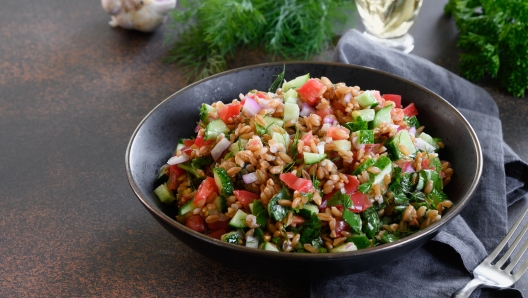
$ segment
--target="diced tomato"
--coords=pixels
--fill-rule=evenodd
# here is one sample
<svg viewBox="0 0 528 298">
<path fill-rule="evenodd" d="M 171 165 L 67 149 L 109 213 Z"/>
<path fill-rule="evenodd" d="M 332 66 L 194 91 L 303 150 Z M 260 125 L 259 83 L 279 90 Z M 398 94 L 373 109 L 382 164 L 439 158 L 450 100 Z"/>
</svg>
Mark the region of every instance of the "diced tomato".
<svg viewBox="0 0 528 298">
<path fill-rule="evenodd" d="M 213 238 L 218 239 L 220 240 L 222 235 L 227 233 L 227 231 L 223 229 L 219 229 L 221 230 L 215 230 L 210 232 L 208 235 L 209 236 Z"/>
<path fill-rule="evenodd" d="M 254 200 L 259 198 L 259 195 L 256 194 L 248 191 L 242 190 L 236 190 L 235 189 L 234 194 L 238 200 L 245 208 L 246 210 L 250 209 L 248 205 L 254 201 Z"/>
<path fill-rule="evenodd" d="M 201 216 L 196 214 L 191 216 L 186 220 L 186 226 L 194 230 L 195 231 L 202 233 L 206 231 L 206 226 L 204 221 L 201 217 Z"/>
<path fill-rule="evenodd" d="M 203 207 L 208 200 L 209 199 L 210 200 L 213 195 L 216 195 L 218 191 L 214 178 L 210 177 L 207 177 L 200 185 L 197 190 L 195 196 L 194 200 L 194 204 L 198 207 Z"/>
<path fill-rule="evenodd" d="M 193 145 L 195 144 L 195 140 L 193 140 L 185 139 L 184 141 L 183 139 L 183 144 L 184 142 L 185 147 L 189 148 Z"/>
<path fill-rule="evenodd" d="M 191 155 L 192 149 L 190 148 L 184 148 L 181 150 L 184 154 L 188 155 Z"/>
<path fill-rule="evenodd" d="M 320 110 L 316 110 L 315 114 L 316 114 L 322 118 L 320 119 L 324 119 L 327 115 L 333 115 L 334 113 L 333 109 L 329 107 L 329 108 L 324 109 Z"/>
<path fill-rule="evenodd" d="M 346 175 L 348 179 L 348 182 L 344 185 L 345 191 L 347 194 L 351 194 L 355 192 L 357 189 L 359 185 L 359 181 L 357 177 L 355 176 L 350 175 Z"/>
<path fill-rule="evenodd" d="M 212 230 L 216 230 L 220 229 L 227 230 L 229 227 L 228 223 L 230 222 L 228 221 L 220 221 L 220 220 L 213 223 L 207 223 L 207 225 L 208 229 Z"/>
<path fill-rule="evenodd" d="M 311 180 L 297 177 L 297 176 L 291 173 L 283 173 L 281 174 L 280 175 L 280 180 L 284 182 L 288 187 L 301 193 L 309 193 L 314 191 L 314 188 Z"/>
<path fill-rule="evenodd" d="M 382 144 L 381 143 L 379 144 L 365 144 L 364 152 L 367 153 L 377 153 L 380 148 L 381 148 Z"/>
<path fill-rule="evenodd" d="M 186 174 L 186 171 L 178 166 L 179 165 L 171 165 L 170 168 L 169 172 L 172 173 L 173 173 L 178 177 L 182 176 L 182 175 Z"/>
<path fill-rule="evenodd" d="M 171 165 L 169 168 L 169 178 L 167 184 L 168 188 L 173 191 L 177 189 L 178 185 L 178 177 L 185 174 L 187 172 L 176 165 Z"/>
<path fill-rule="evenodd" d="M 310 130 L 309 132 L 304 135 L 301 139 L 305 145 L 310 144 L 312 139 L 313 139 L 312 131 Z"/>
<path fill-rule="evenodd" d="M 197 137 L 194 144 L 199 148 L 203 147 L 201 146 L 206 146 L 211 144 L 213 141 L 214 140 L 205 141 L 203 135 L 199 135 L 201 136 L 197 136 Z"/>
<path fill-rule="evenodd" d="M 396 163 L 404 172 L 409 173 L 415 172 L 415 171 L 412 165 L 411 161 L 397 160 Z"/>
<path fill-rule="evenodd" d="M 344 113 L 346 113 L 346 107 L 338 101 L 332 101 L 331 105 L 333 109 L 338 110 Z"/>
<path fill-rule="evenodd" d="M 260 93 L 256 93 L 256 96 L 260 98 L 266 98 L 265 94 Z"/>
<path fill-rule="evenodd" d="M 342 236 L 341 232 L 344 231 L 348 231 L 350 230 L 350 226 L 344 221 L 342 220 L 338 220 L 337 222 L 336 220 L 335 231 L 337 236 Z"/>
<path fill-rule="evenodd" d="M 411 117 L 419 114 L 413 102 L 406 107 L 403 110 L 405 116 Z"/>
<path fill-rule="evenodd" d="M 317 101 L 319 96 L 322 95 L 324 86 L 318 80 L 314 79 L 309 79 L 307 82 L 296 90 L 302 101 L 307 103 L 314 106 Z"/>
<path fill-rule="evenodd" d="M 348 209 L 353 212 L 358 213 L 362 212 L 372 206 L 372 204 L 369 199 L 367 195 L 362 193 L 358 191 L 358 192 L 353 193 L 351 196 L 352 201 L 354 206 L 351 208 Z"/>
<path fill-rule="evenodd" d="M 327 132 L 327 136 L 332 138 L 334 140 L 346 140 L 349 138 L 350 132 L 347 128 L 343 127 L 339 127 L 333 126 L 329 128 Z M 341 131 L 344 133 L 337 133 L 337 131 Z"/>
<path fill-rule="evenodd" d="M 426 158 L 422 160 L 422 168 L 424 169 L 428 169 L 429 167 L 429 160 L 430 159 Z"/>
<path fill-rule="evenodd" d="M 397 108 L 401 108 L 401 95 L 391 94 L 384 94 L 382 97 L 386 100 L 394 102 L 396 106 L 394 107 Z"/>
<path fill-rule="evenodd" d="M 241 111 L 242 105 L 240 104 L 228 104 L 218 110 L 218 115 L 221 120 L 225 123 L 229 123 L 229 119 L 240 114 L 240 109 Z"/>
</svg>

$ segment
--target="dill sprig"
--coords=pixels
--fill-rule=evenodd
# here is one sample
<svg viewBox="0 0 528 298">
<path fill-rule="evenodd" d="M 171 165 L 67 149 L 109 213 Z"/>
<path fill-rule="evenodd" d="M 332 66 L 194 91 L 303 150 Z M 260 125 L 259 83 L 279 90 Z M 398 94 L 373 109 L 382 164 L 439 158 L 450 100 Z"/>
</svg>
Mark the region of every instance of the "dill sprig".
<svg viewBox="0 0 528 298">
<path fill-rule="evenodd" d="M 460 32 L 458 45 L 463 51 L 460 57 L 461 75 L 473 81 L 477 81 L 487 76 L 498 79 L 501 85 L 507 89 L 513 96 L 523 97 L 528 86 L 528 3 L 524 0 L 504 0 L 500 1 L 486 0 L 449 0 L 445 7 L 445 13 L 453 15 L 456 25 Z"/>
<path fill-rule="evenodd" d="M 352 13 L 355 7 L 353 1 L 344 0 L 185 0 L 179 0 L 181 8 L 172 12 L 169 27 L 173 32 L 166 36 L 166 43 L 171 42 L 172 47 L 164 61 L 182 66 L 189 80 L 197 80 L 228 69 L 228 58 L 233 58 L 235 52 L 242 46 L 263 48 L 272 58 L 297 59 L 310 59 L 327 48 L 332 40 L 351 20 Z"/>
</svg>

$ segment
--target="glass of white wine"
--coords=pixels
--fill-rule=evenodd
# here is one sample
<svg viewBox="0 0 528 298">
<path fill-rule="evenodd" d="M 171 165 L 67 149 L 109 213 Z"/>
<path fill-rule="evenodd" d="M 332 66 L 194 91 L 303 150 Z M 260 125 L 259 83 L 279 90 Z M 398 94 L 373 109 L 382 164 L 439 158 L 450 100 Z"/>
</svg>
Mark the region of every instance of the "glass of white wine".
<svg viewBox="0 0 528 298">
<path fill-rule="evenodd" d="M 420 10 L 423 0 L 355 0 L 362 22 L 365 27 L 364 35 L 374 41 L 402 51 L 408 54 L 414 47 L 414 38 L 408 32 Z"/>
</svg>

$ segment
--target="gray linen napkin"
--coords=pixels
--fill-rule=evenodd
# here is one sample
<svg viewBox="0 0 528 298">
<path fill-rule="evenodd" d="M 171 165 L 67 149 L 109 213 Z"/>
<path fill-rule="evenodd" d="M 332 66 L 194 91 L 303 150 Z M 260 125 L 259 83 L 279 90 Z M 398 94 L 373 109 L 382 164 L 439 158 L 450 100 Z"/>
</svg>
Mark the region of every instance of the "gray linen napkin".
<svg viewBox="0 0 528 298">
<path fill-rule="evenodd" d="M 398 75 L 422 85 L 438 94 L 457 107 L 470 123 L 476 132 L 482 146 L 484 161 L 484 168 L 481 180 L 468 206 L 426 245 L 403 258 L 381 267 L 369 271 L 337 278 L 312 280 L 311 287 L 312 296 L 317 297 L 450 297 L 452 293 L 472 279 L 471 271 L 496 247 L 508 231 L 508 206 L 522 198 L 528 192 L 528 166 L 503 140 L 498 108 L 492 97 L 483 89 L 448 71 L 422 58 L 402 53 L 373 43 L 356 30 L 350 30 L 339 40 L 334 61 L 371 67 Z M 484 289 L 475 292 L 473 297 L 523 297 L 518 290 L 510 289 L 501 291 Z"/>
</svg>

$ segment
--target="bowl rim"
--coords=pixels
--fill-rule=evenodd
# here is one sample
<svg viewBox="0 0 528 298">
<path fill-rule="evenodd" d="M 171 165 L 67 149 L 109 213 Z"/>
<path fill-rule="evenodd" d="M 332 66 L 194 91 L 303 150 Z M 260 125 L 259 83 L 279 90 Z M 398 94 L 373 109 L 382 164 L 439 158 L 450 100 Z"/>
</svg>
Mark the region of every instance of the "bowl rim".
<svg viewBox="0 0 528 298">
<path fill-rule="evenodd" d="M 148 211 L 169 225 L 199 240 L 239 253 L 260 255 L 276 259 L 316 261 L 349 259 L 369 255 L 383 251 L 388 251 L 403 247 L 410 242 L 425 238 L 438 231 L 441 226 L 445 225 L 455 217 L 466 207 L 480 180 L 483 168 L 483 160 L 482 149 L 476 133 L 465 117 L 450 103 L 438 94 L 419 84 L 397 75 L 370 67 L 337 62 L 305 61 L 289 61 L 285 62 L 275 62 L 256 64 L 233 69 L 199 80 L 180 89 L 159 103 L 143 118 L 134 131 L 128 143 L 125 155 L 126 174 L 130 185 L 137 198 Z M 465 197 L 437 222 L 426 228 L 393 242 L 349 252 L 316 254 L 279 253 L 226 243 L 195 231 L 176 221 L 163 212 L 146 198 L 134 180 L 130 166 L 130 155 L 136 136 L 143 125 L 152 114 L 180 94 L 198 85 L 225 75 L 252 69 L 267 67 L 295 65 L 299 64 L 310 65 L 335 66 L 369 71 L 394 78 L 431 94 L 441 103 L 445 105 L 460 119 L 471 136 L 477 157 L 477 171 Z"/>
</svg>

